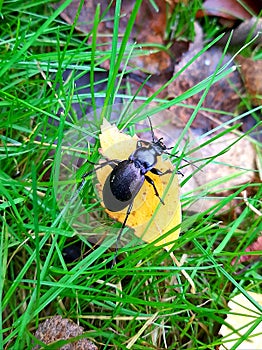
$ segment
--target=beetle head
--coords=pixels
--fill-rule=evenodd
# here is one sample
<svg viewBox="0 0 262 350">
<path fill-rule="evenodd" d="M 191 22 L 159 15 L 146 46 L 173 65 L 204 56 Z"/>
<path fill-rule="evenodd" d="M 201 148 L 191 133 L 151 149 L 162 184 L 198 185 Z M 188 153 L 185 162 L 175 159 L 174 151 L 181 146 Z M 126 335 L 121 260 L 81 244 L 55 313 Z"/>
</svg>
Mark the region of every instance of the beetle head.
<svg viewBox="0 0 262 350">
<path fill-rule="evenodd" d="M 168 149 L 167 148 L 165 144 L 164 144 L 162 140 L 164 139 L 162 138 L 161 138 L 157 140 L 152 143 L 152 147 L 155 151 L 158 154 L 156 155 L 160 155 L 166 152 L 164 151 Z"/>
</svg>

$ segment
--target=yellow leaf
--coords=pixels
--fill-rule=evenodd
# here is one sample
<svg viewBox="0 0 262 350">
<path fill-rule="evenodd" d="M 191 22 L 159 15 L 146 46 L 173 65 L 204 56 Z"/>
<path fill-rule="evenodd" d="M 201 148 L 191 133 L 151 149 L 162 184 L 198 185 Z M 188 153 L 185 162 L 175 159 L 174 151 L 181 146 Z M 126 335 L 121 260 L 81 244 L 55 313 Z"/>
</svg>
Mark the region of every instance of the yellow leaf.
<svg viewBox="0 0 262 350">
<path fill-rule="evenodd" d="M 176 174 L 166 174 L 161 177 L 150 172 L 148 174 L 155 184 L 160 196 L 164 201 L 165 205 L 160 204 L 158 197 L 155 194 L 152 186 L 145 181 L 137 196 L 135 197 L 132 211 L 127 222 L 127 226 L 133 228 L 136 236 L 149 243 L 160 237 L 167 232 L 181 223 L 181 208 L 179 196 L 180 193 L 179 188 L 178 178 Z M 101 154 L 106 158 L 111 160 L 115 159 L 121 161 L 127 159 L 134 151 L 137 147 L 138 138 L 136 136 L 132 137 L 120 132 L 118 128 L 104 120 L 101 130 L 100 138 L 101 148 Z M 102 190 L 105 182 L 112 169 L 110 164 L 96 171 L 99 183 L 97 186 L 100 197 L 102 198 Z M 168 250 L 173 246 L 169 243 L 174 241 L 179 237 L 180 229 L 178 229 L 157 243 L 159 245 L 166 244 L 165 248 Z M 126 217 L 127 207 L 123 210 L 118 212 L 112 212 L 106 209 L 106 211 L 110 217 L 122 223 Z M 156 168 L 162 171 L 169 169 L 175 171 L 169 159 L 164 160 L 159 156 Z"/>
<path fill-rule="evenodd" d="M 257 308 L 244 296 L 242 294 L 238 294 L 230 300 L 228 304 L 233 314 L 229 314 L 225 320 L 236 332 L 224 325 L 223 324 L 219 332 L 225 339 L 224 347 L 227 349 L 231 349 L 241 336 L 247 332 L 257 318 L 262 316 L 258 312 Z M 262 321 L 252 332 L 247 339 L 238 346 L 235 350 L 241 350 L 262 349 Z M 262 294 L 258 294 L 253 292 L 248 292 L 249 295 L 261 305 L 262 305 Z"/>
</svg>

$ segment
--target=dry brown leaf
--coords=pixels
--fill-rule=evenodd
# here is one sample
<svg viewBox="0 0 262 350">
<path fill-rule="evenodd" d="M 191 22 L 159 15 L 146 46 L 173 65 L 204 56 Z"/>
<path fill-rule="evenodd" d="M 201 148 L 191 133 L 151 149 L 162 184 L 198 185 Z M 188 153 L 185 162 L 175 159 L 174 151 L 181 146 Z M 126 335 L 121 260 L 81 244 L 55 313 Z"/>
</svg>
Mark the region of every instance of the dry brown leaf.
<svg viewBox="0 0 262 350">
<path fill-rule="evenodd" d="M 172 12 L 173 4 L 167 6 L 168 2 L 160 0 L 154 0 L 159 10 L 157 11 L 153 8 L 149 1 L 143 1 L 139 10 L 129 41 L 131 47 L 135 42 L 143 44 L 146 43 L 152 44 L 151 50 L 154 50 L 154 44 L 161 45 L 165 44 L 164 40 L 167 17 L 167 11 Z M 98 48 L 101 50 L 107 50 L 111 48 L 113 31 L 114 25 L 113 25 L 115 14 L 115 7 L 114 1 L 107 11 L 109 3 L 105 0 L 99 2 L 101 10 L 100 15 L 106 12 L 102 21 L 98 24 L 96 43 L 98 45 L 103 44 Z M 171 64 L 171 59 L 169 55 L 166 51 L 161 51 L 145 56 L 141 48 L 141 56 L 137 56 L 129 61 L 129 64 L 138 67 L 142 70 L 146 71 L 151 74 L 158 74 L 168 69 Z M 85 33 L 91 33 L 93 29 L 93 24 L 96 8 L 98 4 L 97 1 L 85 0 L 78 19 L 77 25 L 77 29 Z M 124 0 L 122 2 L 119 25 L 119 44 L 121 44 L 122 38 L 125 32 L 130 15 L 134 7 L 135 1 Z M 78 12 L 80 0 L 73 0 L 67 8 L 61 13 L 61 17 L 67 22 L 71 24 L 73 23 Z M 108 61 L 101 64 L 105 68 L 109 70 L 110 62 Z M 60 2 L 53 5 L 56 9 L 62 3 Z M 122 63 L 124 67 L 125 62 Z"/>
<path fill-rule="evenodd" d="M 127 222 L 127 226 L 132 227 L 136 236 L 147 242 L 152 242 L 167 232 L 181 223 L 181 209 L 179 195 L 179 186 L 177 174 L 168 174 L 161 176 L 150 173 L 150 176 L 153 180 L 161 198 L 163 198 L 165 205 L 161 204 L 155 195 L 151 185 L 145 181 L 139 193 L 135 198 L 133 208 Z M 100 138 L 101 148 L 101 152 L 105 158 L 123 160 L 128 158 L 132 152 L 137 148 L 137 136 L 132 137 L 120 132 L 118 128 L 104 120 L 101 130 Z M 99 183 L 98 190 L 102 199 L 102 189 L 109 174 L 112 170 L 111 166 L 106 166 L 96 172 Z M 165 244 L 167 251 L 172 245 L 167 244 L 174 241 L 179 237 L 180 229 L 177 230 L 158 242 L 157 245 Z M 122 223 L 125 219 L 127 208 L 118 212 L 112 212 L 106 209 L 109 216 Z M 159 159 L 156 167 L 162 171 L 169 169 L 174 170 L 170 161 Z M 149 227 L 148 226 L 153 215 L 153 219 Z"/>
<path fill-rule="evenodd" d="M 196 60 L 181 74 L 177 78 L 174 82 L 170 84 L 168 90 L 170 99 L 180 95 L 184 92 L 193 87 L 215 72 L 221 58 L 222 52 L 220 49 L 214 47 L 204 53 Z M 222 79 L 211 86 L 209 91 L 202 106 L 206 108 L 213 109 L 230 113 L 234 112 L 240 101 L 240 99 L 235 89 L 241 90 L 242 84 L 239 73 L 235 71 L 223 79 Z M 213 122 L 208 119 L 207 116 L 215 117 L 219 120 L 224 122 L 232 118 L 231 116 L 223 115 L 216 113 L 205 112 L 199 111 L 191 127 L 200 128 L 205 131 L 210 130 L 215 126 Z M 177 116 L 185 125 L 192 114 L 192 109 L 178 106 L 174 106 L 170 109 L 174 112 L 175 119 Z M 202 48 L 193 48 L 193 51 L 188 51 L 184 56 L 181 62 L 176 66 L 174 74 L 176 73 L 187 64 L 186 63 Z M 201 92 L 182 102 L 186 104 L 196 106 L 204 92 Z M 222 64 L 223 65 L 231 59 L 231 57 L 228 53 L 224 58 Z"/>
<path fill-rule="evenodd" d="M 224 177 L 232 177 L 227 180 L 225 180 L 216 185 L 213 184 L 209 189 L 220 194 L 217 200 L 212 192 L 212 197 L 207 197 L 193 205 L 190 209 L 197 212 L 206 210 L 220 201 L 222 196 L 227 197 L 228 195 L 228 189 L 251 181 L 254 177 L 254 171 L 250 170 L 255 168 L 255 151 L 251 142 L 246 138 L 242 138 L 237 143 L 238 137 L 231 133 L 223 136 L 209 144 L 205 147 L 201 149 L 201 158 L 206 158 L 213 157 L 224 150 L 232 144 L 236 142 L 228 151 L 215 158 L 215 161 L 205 166 L 204 173 L 199 172 L 195 174 L 191 182 L 186 184 L 182 188 L 182 192 L 192 191 L 199 186 L 206 186 L 208 189 L 208 183 L 218 181 Z M 223 211 L 231 209 L 231 207 L 237 206 L 239 203 L 229 203 L 227 207 L 223 207 Z M 204 143 L 208 140 L 207 136 L 206 138 L 202 138 L 202 142 Z M 233 176 L 238 172 L 238 176 Z M 251 169 L 246 171 L 243 169 Z"/>
<path fill-rule="evenodd" d="M 229 328 L 225 325 L 222 326 L 219 332 L 224 338 L 224 345 L 220 349 L 231 349 L 242 335 L 245 334 L 258 317 L 262 317 L 258 310 L 246 297 L 240 294 L 232 298 L 228 304 L 228 306 L 231 310 L 231 314 L 228 315 L 225 321 L 233 328 L 233 330 Z M 261 349 L 262 343 L 262 322 L 255 328 L 252 332 L 247 339 L 238 346 L 235 350 L 256 350 Z M 253 292 L 248 292 L 248 294 L 262 306 L 262 294 L 258 294 Z"/>
<path fill-rule="evenodd" d="M 259 60 L 255 61 L 251 58 L 246 58 L 240 55 L 237 57 L 237 61 L 240 65 L 240 69 L 243 79 L 244 80 L 246 89 L 248 93 L 251 97 L 253 104 L 258 106 L 262 104 L 262 60 Z"/>
<path fill-rule="evenodd" d="M 233 34 L 231 31 L 226 33 L 218 42 L 217 44 L 221 46 L 222 46 L 226 45 L 230 37 L 230 46 L 233 45 L 245 45 L 246 42 L 252 40 L 252 45 L 256 45 L 262 42 L 262 38 L 261 34 L 262 28 L 262 18 L 252 17 L 251 19 L 247 19 L 241 23 L 240 24 L 239 26 L 234 29 Z"/>
<path fill-rule="evenodd" d="M 242 6 L 240 2 L 236 0 L 206 0 L 203 4 L 203 8 L 205 15 L 217 16 L 220 17 L 228 19 L 247 19 L 251 17 L 250 13 L 246 10 L 244 6 Z"/>
<path fill-rule="evenodd" d="M 43 342 L 43 343 L 48 344 L 55 342 L 55 341 L 68 339 L 79 336 L 79 335 L 83 334 L 84 328 L 76 324 L 72 321 L 68 319 L 63 319 L 60 315 L 56 315 L 49 318 L 42 323 L 40 323 L 38 328 L 35 334 L 35 337 Z M 61 350 L 97 350 L 98 348 L 89 340 L 85 338 L 79 340 L 60 347 Z M 36 350 L 42 348 L 41 346 L 37 345 L 32 349 Z"/>
<path fill-rule="evenodd" d="M 261 258 L 261 255 L 250 255 L 246 254 L 239 257 L 239 259 L 235 258 L 232 260 L 231 264 L 233 265 L 237 260 L 237 263 L 241 263 L 246 262 L 253 261 L 258 259 Z M 258 251 L 262 251 L 262 236 L 259 236 L 257 240 L 248 246 L 245 250 L 246 253 L 251 252 Z"/>
</svg>

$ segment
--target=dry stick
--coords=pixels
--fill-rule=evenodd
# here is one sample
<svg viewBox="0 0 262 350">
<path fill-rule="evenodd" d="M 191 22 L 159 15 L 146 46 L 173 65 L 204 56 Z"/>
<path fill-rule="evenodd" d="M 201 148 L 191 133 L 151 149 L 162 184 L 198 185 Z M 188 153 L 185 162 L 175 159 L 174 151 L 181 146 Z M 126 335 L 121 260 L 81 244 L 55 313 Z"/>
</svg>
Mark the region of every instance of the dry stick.
<svg viewBox="0 0 262 350">
<path fill-rule="evenodd" d="M 196 294 L 196 290 L 195 285 L 193 281 L 186 271 L 183 269 L 182 268 L 181 272 L 188 281 L 191 286 L 191 292 L 192 294 Z M 182 265 L 176 258 L 173 253 L 174 252 L 171 252 L 169 253 L 171 258 L 177 267 L 181 267 Z"/>
<path fill-rule="evenodd" d="M 258 210 L 250 203 L 248 202 L 247 191 L 245 190 L 242 192 L 241 193 L 243 196 L 244 201 L 247 206 L 248 207 L 256 214 L 259 216 L 262 216 L 262 213 Z"/>
</svg>

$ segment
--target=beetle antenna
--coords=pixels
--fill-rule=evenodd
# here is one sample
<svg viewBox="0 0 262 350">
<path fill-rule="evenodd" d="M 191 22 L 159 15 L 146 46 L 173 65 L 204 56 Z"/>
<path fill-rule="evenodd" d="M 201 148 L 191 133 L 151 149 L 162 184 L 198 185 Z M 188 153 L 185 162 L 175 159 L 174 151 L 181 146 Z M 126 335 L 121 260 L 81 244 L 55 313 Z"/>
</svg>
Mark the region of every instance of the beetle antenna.
<svg viewBox="0 0 262 350">
<path fill-rule="evenodd" d="M 152 139 L 153 143 L 157 142 L 156 141 L 153 129 L 151 120 L 149 116 L 147 116 L 147 117 L 149 121 L 151 131 Z M 191 165 L 201 171 L 204 171 L 202 170 L 198 167 L 198 166 L 191 162 L 183 158 L 182 159 L 183 161 Z M 164 152 L 164 153 L 177 158 L 181 158 L 180 157 L 172 154 L 168 152 Z M 170 147 L 165 149 L 169 150 L 167 149 L 171 149 L 174 147 Z M 158 139 L 160 140 L 164 139 L 162 138 Z"/>
<path fill-rule="evenodd" d="M 183 161 L 191 165 L 201 171 L 203 171 L 203 170 L 192 162 L 187 160 L 184 158 L 182 158 Z M 164 153 L 169 155 L 173 157 L 180 158 L 179 156 L 173 154 L 168 152 L 164 152 Z"/>
<path fill-rule="evenodd" d="M 149 116 L 147 116 L 147 117 L 149 121 L 151 132 L 152 140 L 154 144 L 156 141 L 153 129 L 151 120 Z"/>
</svg>

